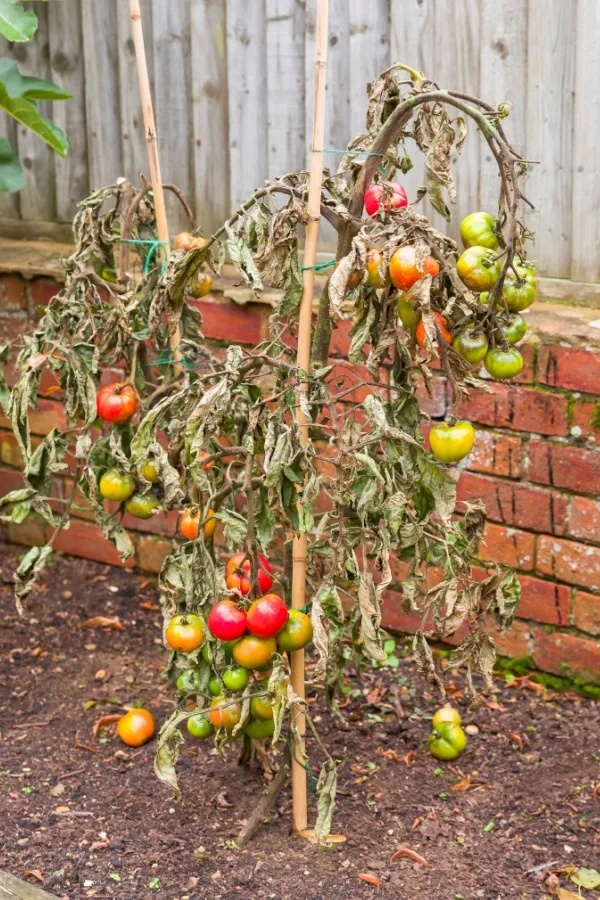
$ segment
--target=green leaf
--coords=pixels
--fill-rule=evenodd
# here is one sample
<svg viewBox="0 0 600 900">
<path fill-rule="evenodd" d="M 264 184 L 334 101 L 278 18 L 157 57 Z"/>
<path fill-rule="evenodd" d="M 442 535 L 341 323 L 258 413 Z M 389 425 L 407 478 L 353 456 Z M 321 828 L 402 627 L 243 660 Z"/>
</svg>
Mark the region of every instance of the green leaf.
<svg viewBox="0 0 600 900">
<path fill-rule="evenodd" d="M 8 141 L 4 138 L 0 138 L 0 192 L 15 192 L 19 191 L 24 187 L 25 181 L 24 172 L 19 160 L 18 156 Z"/>
<path fill-rule="evenodd" d="M 485 827 L 484 825 L 483 832 L 485 833 L 489 833 L 493 831 L 496 827 L 496 823 L 494 821 L 490 821 Z"/>
<path fill-rule="evenodd" d="M 38 25 L 38 19 L 34 12 L 25 10 L 16 0 L 0 0 L 0 32 L 8 41 L 23 42 L 30 40 L 36 32 Z"/>
<path fill-rule="evenodd" d="M 16 63 L 9 58 L 0 58 L 0 107 L 22 124 L 31 130 L 62 156 L 66 156 L 68 148 L 68 141 L 64 132 L 39 113 L 36 100 L 50 100 L 69 99 L 71 95 L 63 91 L 53 82 L 21 74 Z"/>
<path fill-rule="evenodd" d="M 580 868 L 570 876 L 571 881 L 580 886 L 592 891 L 600 886 L 600 873 L 594 869 Z"/>
</svg>

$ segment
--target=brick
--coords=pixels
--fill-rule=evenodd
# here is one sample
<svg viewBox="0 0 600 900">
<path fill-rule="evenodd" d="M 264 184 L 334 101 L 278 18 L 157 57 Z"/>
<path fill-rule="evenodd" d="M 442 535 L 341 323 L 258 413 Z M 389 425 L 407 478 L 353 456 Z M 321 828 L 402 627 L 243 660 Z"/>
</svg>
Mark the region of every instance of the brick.
<svg viewBox="0 0 600 900">
<path fill-rule="evenodd" d="M 567 511 L 567 498 L 561 494 L 538 488 L 533 488 L 519 482 L 506 481 L 468 472 L 462 472 L 457 488 L 457 500 L 472 501 L 483 500 L 488 517 L 495 521 L 535 531 L 564 534 L 566 529 Z"/>
<path fill-rule="evenodd" d="M 572 410 L 572 416 L 570 434 L 574 437 L 582 437 L 595 439 L 600 441 L 600 401 L 580 401 L 574 403 Z"/>
<path fill-rule="evenodd" d="M 541 383 L 571 391 L 580 391 L 585 393 L 600 394 L 600 352 L 578 347 L 561 346 L 560 344 L 545 344 L 540 347 L 538 362 L 538 379 Z"/>
<path fill-rule="evenodd" d="M 46 542 L 46 523 L 41 517 L 32 512 L 21 524 L 6 523 L 5 528 L 6 537 L 9 542 L 21 544 L 28 546 L 43 546 Z"/>
<path fill-rule="evenodd" d="M 498 655 L 507 657 L 518 658 L 523 658 L 531 655 L 532 641 L 531 626 L 527 623 L 516 619 L 506 631 L 500 632 L 494 620 L 490 618 L 486 621 L 485 626 L 486 630 L 494 641 Z"/>
<path fill-rule="evenodd" d="M 389 394 L 389 371 L 383 368 L 379 370 L 380 382 L 376 384 L 365 366 L 335 364 L 335 360 L 330 360 L 334 365 L 326 380 L 330 387 L 334 400 L 346 403 L 362 403 L 367 396 L 376 393 L 387 401 Z"/>
<path fill-rule="evenodd" d="M 32 434 L 45 436 L 55 427 L 61 430 L 66 430 L 67 426 L 67 421 L 63 405 L 60 402 L 42 398 L 38 400 L 38 409 L 29 409 L 29 415 L 30 429 Z M 11 428 L 10 422 L 5 415 L 0 414 L 0 428 L 7 429 Z"/>
<path fill-rule="evenodd" d="M 330 356 L 340 356 L 347 358 L 348 353 L 351 343 L 351 339 L 349 333 L 352 327 L 352 320 L 343 320 L 337 323 L 337 327 L 333 328 L 330 345 Z"/>
<path fill-rule="evenodd" d="M 571 503 L 571 510 L 569 531 L 572 536 L 597 543 L 600 543 L 600 501 L 590 499 L 585 497 L 573 496 Z"/>
<path fill-rule="evenodd" d="M 43 307 L 47 306 L 49 302 L 58 292 L 62 286 L 53 279 L 43 277 L 39 277 L 32 280 L 31 285 L 31 294 L 34 307 Z"/>
<path fill-rule="evenodd" d="M 171 541 L 164 540 L 157 537 L 148 537 L 140 537 L 137 543 L 136 564 L 145 571 L 156 573 L 160 572 L 165 558 L 172 550 L 172 545 Z"/>
<path fill-rule="evenodd" d="M 12 274 L 2 274 L 0 277 L 0 306 L 3 312 L 13 312 L 23 310 L 27 310 L 27 305 L 26 282 L 20 275 Z"/>
<path fill-rule="evenodd" d="M 13 433 L 8 431 L 2 431 L 0 434 L 0 458 L 3 464 L 17 468 L 23 467 L 23 457 L 17 441 Z"/>
<path fill-rule="evenodd" d="M 120 559 L 118 554 L 113 544 L 104 538 L 99 527 L 91 523 L 76 519 L 72 519 L 69 528 L 61 532 L 55 540 L 54 549 L 70 555 L 91 559 L 104 564 L 123 566 L 130 568 L 134 566 L 134 561 L 132 557 L 124 563 Z M 48 525 L 47 538 L 52 532 L 52 528 Z"/>
<path fill-rule="evenodd" d="M 600 596 L 581 591 L 575 591 L 573 607 L 574 615 L 574 621 L 577 628 L 592 635 L 600 635 Z"/>
<path fill-rule="evenodd" d="M 434 418 L 444 418 L 447 408 L 447 399 L 446 378 L 441 377 L 437 377 L 432 380 L 431 387 L 431 396 L 427 392 L 423 378 L 418 378 L 416 393 L 416 398 L 421 412 Z"/>
<path fill-rule="evenodd" d="M 261 304 L 249 303 L 242 306 L 227 300 L 191 300 L 191 305 L 195 306 L 201 311 L 203 318 L 202 331 L 205 337 L 234 343 L 257 345 L 266 337 L 269 312 L 268 308 Z"/>
<path fill-rule="evenodd" d="M 536 664 L 541 669 L 565 677 L 579 676 L 590 682 L 600 682 L 600 644 L 592 640 L 558 632 L 548 633 L 541 629 L 535 629 L 533 657 Z"/>
<path fill-rule="evenodd" d="M 179 514 L 177 510 L 172 510 L 166 513 L 157 513 L 149 519 L 138 519 L 126 513 L 123 518 L 122 523 L 125 528 L 130 531 L 136 531 L 163 536 L 173 537 L 176 533 Z"/>
<path fill-rule="evenodd" d="M 521 599 L 517 612 L 518 617 L 524 619 L 530 619 L 541 623 L 568 626 L 570 622 L 570 588 L 565 585 L 560 585 L 533 577 L 520 575 L 521 591 Z"/>
<path fill-rule="evenodd" d="M 511 381 L 511 383 L 528 384 L 533 384 L 535 381 L 536 359 L 535 354 L 535 348 L 530 344 L 521 344 L 517 347 L 523 358 L 523 368 Z"/>
<path fill-rule="evenodd" d="M 488 521 L 486 525 L 483 539 L 479 549 L 479 555 L 481 559 L 495 561 L 526 572 L 534 569 L 535 555 L 535 536 L 523 531 L 494 524 Z"/>
<path fill-rule="evenodd" d="M 14 490 L 20 489 L 24 487 L 24 480 L 22 474 L 18 471 L 1 468 L 0 471 L 0 496 L 4 496 Z"/>
<path fill-rule="evenodd" d="M 562 539 L 542 535 L 538 537 L 537 556 L 537 568 L 540 573 L 568 583 L 590 588 L 600 588 L 600 548 Z"/>
<path fill-rule="evenodd" d="M 581 493 L 600 494 L 600 451 L 560 444 L 531 440 L 528 445 L 528 461 L 527 472 L 529 480 Z"/>
<path fill-rule="evenodd" d="M 461 402 L 458 413 L 461 418 L 467 418 L 473 422 L 495 427 L 504 427 L 519 431 L 532 432 L 547 435 L 565 436 L 568 432 L 568 402 L 566 396 L 542 391 L 493 382 L 489 386 L 489 393 L 479 390 L 471 390 L 468 397 Z"/>
<path fill-rule="evenodd" d="M 421 627 L 421 615 L 413 612 L 406 613 L 402 611 L 402 593 L 388 590 L 383 595 L 381 606 L 382 622 L 384 628 L 394 631 L 413 634 Z"/>
<path fill-rule="evenodd" d="M 474 446 L 466 461 L 470 470 L 518 479 L 521 475 L 521 448 L 522 442 L 520 438 L 478 429 Z"/>
</svg>

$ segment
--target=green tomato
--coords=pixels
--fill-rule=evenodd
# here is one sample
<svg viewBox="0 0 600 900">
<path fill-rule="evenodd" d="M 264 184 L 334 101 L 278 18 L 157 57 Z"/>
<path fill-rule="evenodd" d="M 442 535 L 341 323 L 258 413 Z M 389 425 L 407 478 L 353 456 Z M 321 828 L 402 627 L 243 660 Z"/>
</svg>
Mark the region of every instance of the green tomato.
<svg viewBox="0 0 600 900">
<path fill-rule="evenodd" d="M 437 759 L 445 761 L 450 761 L 455 759 L 462 753 L 466 746 L 467 742 L 467 737 L 460 725 L 450 722 L 443 722 L 430 734 L 429 741 L 429 752 Z"/>
<path fill-rule="evenodd" d="M 303 648 L 309 644 L 313 638 L 313 627 L 309 616 L 305 613 L 296 609 L 290 609 L 287 622 L 281 630 L 277 633 L 276 638 L 278 649 L 282 651 L 292 652 Z"/>
<path fill-rule="evenodd" d="M 421 313 L 419 310 L 415 310 L 407 298 L 406 293 L 401 291 L 398 295 L 397 306 L 398 315 L 404 327 L 408 329 L 416 328 L 421 320 Z"/>
<path fill-rule="evenodd" d="M 242 667 L 228 668 L 223 672 L 222 677 L 223 682 L 226 688 L 231 691 L 236 692 L 244 690 L 249 680 L 249 674 L 248 670 Z"/>
<path fill-rule="evenodd" d="M 208 689 L 210 694 L 214 697 L 220 696 L 223 690 L 222 685 L 219 679 L 216 675 L 212 675 L 209 680 L 208 685 Z"/>
<path fill-rule="evenodd" d="M 200 687 L 200 679 L 199 672 L 194 669 L 185 669 L 178 678 L 176 684 L 179 691 L 184 694 L 192 694 L 197 692 Z"/>
<path fill-rule="evenodd" d="M 507 273 L 503 289 L 503 296 L 506 302 L 508 309 L 513 312 L 520 312 L 532 305 L 536 298 L 537 290 L 536 286 L 535 269 L 530 266 L 520 266 L 515 266 L 517 272 L 518 278 L 516 278 L 514 272 L 510 271 Z"/>
<path fill-rule="evenodd" d="M 133 476 L 129 474 L 121 473 L 115 469 L 110 469 L 103 474 L 100 480 L 99 486 L 101 495 L 106 499 L 121 502 L 128 500 L 135 491 L 135 480 Z"/>
<path fill-rule="evenodd" d="M 154 483 L 158 483 L 160 479 L 158 469 L 155 462 L 151 460 L 148 460 L 141 466 L 140 473 L 147 482 Z"/>
<path fill-rule="evenodd" d="M 128 513 L 136 518 L 143 519 L 149 519 L 158 511 L 159 505 L 158 497 L 152 491 L 144 494 L 138 493 L 134 493 L 126 503 L 125 508 Z"/>
<path fill-rule="evenodd" d="M 489 349 L 488 340 L 484 334 L 475 332 L 469 330 L 465 330 L 457 335 L 453 342 L 454 349 L 469 363 L 478 363 L 484 359 Z"/>
<path fill-rule="evenodd" d="M 527 330 L 527 325 L 524 319 L 518 312 L 509 317 L 507 321 L 501 325 L 501 329 L 502 333 L 509 344 L 513 345 L 519 342 L 524 336 Z"/>
<path fill-rule="evenodd" d="M 498 247 L 498 239 L 493 230 L 494 222 L 492 216 L 485 212 L 476 212 L 468 215 L 460 222 L 460 233 L 464 248 L 476 246 L 494 250 Z"/>
<path fill-rule="evenodd" d="M 460 713 L 458 709 L 448 706 L 444 706 L 436 711 L 433 717 L 432 725 L 434 730 L 438 729 L 439 726 L 445 723 L 452 723 L 460 726 L 462 721 Z"/>
<path fill-rule="evenodd" d="M 467 288 L 475 292 L 489 291 L 500 277 L 501 269 L 500 261 L 495 259 L 493 251 L 479 246 L 473 246 L 466 249 L 457 261 L 457 273 Z"/>
<path fill-rule="evenodd" d="M 438 460 L 446 463 L 456 462 L 464 458 L 472 449 L 475 437 L 475 431 L 470 422 L 460 421 L 453 426 L 443 423 L 436 424 L 429 433 L 429 440 L 432 451 Z"/>
<path fill-rule="evenodd" d="M 275 727 L 274 719 L 266 720 L 251 719 L 243 730 L 246 735 L 256 739 L 264 739 L 273 735 Z"/>
<path fill-rule="evenodd" d="M 496 348 L 489 351 L 485 358 L 484 364 L 485 368 L 492 377 L 502 380 L 511 378 L 518 374 L 523 367 L 523 358 L 520 352 L 516 348 L 512 347 L 507 350 Z"/>
<path fill-rule="evenodd" d="M 200 739 L 205 739 L 213 735 L 215 730 L 208 718 L 205 714 L 197 714 L 187 719 L 187 731 L 194 737 Z"/>
</svg>

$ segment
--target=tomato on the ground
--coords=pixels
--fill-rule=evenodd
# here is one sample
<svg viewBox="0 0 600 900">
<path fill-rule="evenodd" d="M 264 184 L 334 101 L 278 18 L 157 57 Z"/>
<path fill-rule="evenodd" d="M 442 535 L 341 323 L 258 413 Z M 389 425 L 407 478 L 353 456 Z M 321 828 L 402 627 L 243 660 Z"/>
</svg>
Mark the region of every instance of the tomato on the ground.
<svg viewBox="0 0 600 900">
<path fill-rule="evenodd" d="M 486 356 L 484 362 L 485 368 L 492 377 L 500 380 L 512 378 L 522 370 L 523 366 L 523 358 L 519 350 L 514 347 L 508 349 L 496 348 L 490 350 Z"/>
<path fill-rule="evenodd" d="M 144 519 L 150 519 L 159 509 L 159 500 L 155 493 L 151 491 L 142 494 L 138 492 L 134 493 L 126 502 L 125 507 L 126 511 L 135 518 Z"/>
<path fill-rule="evenodd" d="M 247 669 L 256 669 L 269 664 L 273 655 L 277 650 L 277 645 L 274 638 L 263 638 L 250 634 L 244 636 L 238 641 L 233 650 L 233 656 L 237 663 Z"/>
<path fill-rule="evenodd" d="M 398 182 L 387 181 L 383 181 L 379 183 L 371 184 L 365 193 L 364 198 L 364 206 L 368 216 L 373 216 L 381 210 L 387 211 L 391 209 L 396 209 L 408 207 L 408 198 L 404 189 Z"/>
<path fill-rule="evenodd" d="M 268 720 L 250 719 L 246 726 L 243 729 L 245 734 L 252 738 L 260 740 L 270 737 L 274 734 L 275 724 L 273 719 Z"/>
<path fill-rule="evenodd" d="M 443 723 L 451 723 L 461 726 L 461 716 L 459 710 L 450 706 L 443 706 L 434 713 L 432 724 L 434 729 L 436 729 Z"/>
<path fill-rule="evenodd" d="M 225 686 L 229 691 L 238 692 L 244 690 L 248 683 L 249 679 L 249 673 L 246 668 L 239 666 L 225 669 L 222 674 L 222 679 Z"/>
<path fill-rule="evenodd" d="M 487 337 L 482 333 L 467 329 L 458 334 L 453 341 L 453 347 L 467 362 L 474 364 L 482 361 L 485 357 L 489 348 Z"/>
<path fill-rule="evenodd" d="M 123 502 L 131 497 L 135 490 L 135 480 L 133 476 L 129 474 L 120 472 L 116 469 L 110 469 L 103 474 L 100 480 L 99 485 L 100 492 L 103 498 L 119 502 Z"/>
<path fill-rule="evenodd" d="M 215 733 L 215 729 L 206 714 L 200 713 L 189 717 L 187 721 L 187 730 L 192 736 L 198 739 L 205 739 L 211 736 Z"/>
<path fill-rule="evenodd" d="M 133 747 L 137 747 L 142 745 L 153 737 L 155 729 L 155 723 L 152 715 L 148 710 L 141 708 L 135 708 L 130 710 L 124 715 L 119 720 L 117 724 L 117 733 L 121 740 L 127 745 Z"/>
<path fill-rule="evenodd" d="M 240 552 L 230 558 L 226 566 L 226 582 L 228 590 L 237 590 L 244 596 L 248 594 L 250 590 L 251 562 L 246 553 Z M 263 595 L 268 593 L 273 583 L 272 568 L 265 556 L 258 554 L 257 588 L 259 592 Z"/>
<path fill-rule="evenodd" d="M 396 250 L 391 258 L 389 266 L 389 274 L 393 285 L 401 291 L 407 291 L 418 281 L 428 275 L 434 277 L 439 274 L 439 263 L 431 256 L 426 256 L 417 268 L 417 259 L 416 248 L 411 245 L 405 245 Z"/>
<path fill-rule="evenodd" d="M 284 626 L 278 633 L 276 637 L 277 645 L 280 651 L 292 652 L 303 648 L 309 644 L 313 638 L 313 627 L 309 616 L 300 610 L 290 608 L 288 620 Z"/>
<path fill-rule="evenodd" d="M 444 316 L 439 313 L 434 311 L 434 320 L 445 343 L 450 344 L 452 341 L 452 335 L 447 326 L 447 321 Z M 417 326 L 415 334 L 417 342 L 423 349 L 426 345 L 426 336 L 425 327 L 422 319 Z"/>
<path fill-rule="evenodd" d="M 437 423 L 431 430 L 429 434 L 429 440 L 432 451 L 438 460 L 446 463 L 456 462 L 466 457 L 473 447 L 476 432 L 470 422 L 460 421 L 451 426 L 446 423 Z"/>
<path fill-rule="evenodd" d="M 467 742 L 466 735 L 460 725 L 449 722 L 443 722 L 429 735 L 429 748 L 430 752 L 435 758 L 445 761 L 450 761 L 455 759 L 462 753 L 466 746 Z"/>
<path fill-rule="evenodd" d="M 170 621 L 166 629 L 165 638 L 169 646 L 174 650 L 180 652 L 190 652 L 198 648 L 202 645 L 204 638 L 204 626 L 202 620 L 195 614 L 187 613 L 173 616 Z"/>
<path fill-rule="evenodd" d="M 473 246 L 478 246 L 493 250 L 497 248 L 499 243 L 498 239 L 493 229 L 495 224 L 492 216 L 485 212 L 480 211 L 469 214 L 460 222 L 460 233 L 463 245 L 466 249 Z"/>
<path fill-rule="evenodd" d="M 210 611 L 207 621 L 208 626 L 213 636 L 223 641 L 233 641 L 243 636 L 247 629 L 247 619 L 245 610 L 239 609 L 233 601 L 229 600 L 223 600 L 215 604 Z"/>
<path fill-rule="evenodd" d="M 471 246 L 465 250 L 458 260 L 457 265 L 457 273 L 467 288 L 475 292 L 489 291 L 500 277 L 501 269 L 500 261 L 495 258 L 494 252 L 479 246 Z"/>
<path fill-rule="evenodd" d="M 247 626 L 251 634 L 264 638 L 274 638 L 281 630 L 288 620 L 288 610 L 282 598 L 275 594 L 266 594 L 252 603 L 247 612 Z"/>
<path fill-rule="evenodd" d="M 97 412 L 99 417 L 108 422 L 119 424 L 129 421 L 135 413 L 137 404 L 135 391 L 132 385 L 126 382 L 121 382 L 114 384 L 108 385 L 100 389 L 96 396 Z"/>
<path fill-rule="evenodd" d="M 224 728 L 229 731 L 233 729 L 240 721 L 242 712 L 242 708 L 241 703 L 229 698 L 222 694 L 213 699 L 210 704 L 209 713 L 209 718 L 212 725 L 216 728 Z M 224 707 L 220 709 L 215 707 Z"/>
</svg>

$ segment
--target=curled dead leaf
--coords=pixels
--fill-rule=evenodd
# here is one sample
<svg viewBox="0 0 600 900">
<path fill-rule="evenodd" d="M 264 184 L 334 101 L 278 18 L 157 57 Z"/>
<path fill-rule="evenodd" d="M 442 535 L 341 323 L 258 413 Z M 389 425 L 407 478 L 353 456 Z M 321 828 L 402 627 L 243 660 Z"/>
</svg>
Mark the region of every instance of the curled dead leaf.
<svg viewBox="0 0 600 900">
<path fill-rule="evenodd" d="M 315 834 L 313 829 L 305 829 L 300 832 L 301 836 L 312 843 L 318 843 L 318 839 Z M 327 839 L 327 843 L 332 844 L 347 842 L 347 837 L 342 834 L 330 834 Z"/>
<path fill-rule="evenodd" d="M 382 880 L 378 876 L 367 873 L 358 873 L 357 875 L 358 879 L 362 881 L 371 885 L 375 886 L 377 890 L 380 890 L 382 884 Z"/>
<path fill-rule="evenodd" d="M 98 737 L 97 736 L 101 728 L 105 727 L 106 725 L 113 724 L 117 722 L 122 718 L 122 714 L 110 714 L 101 717 L 98 721 L 94 724 L 92 732 L 94 737 Z"/>
<path fill-rule="evenodd" d="M 27 870 L 23 873 L 24 877 L 29 878 L 33 878 L 33 879 L 43 883 L 44 879 L 41 870 L 37 869 L 33 869 L 31 870 Z"/>
<path fill-rule="evenodd" d="M 523 750 L 524 742 L 522 737 L 515 732 L 507 731 L 506 734 L 514 744 L 516 744 L 519 750 Z"/>
<path fill-rule="evenodd" d="M 469 773 L 469 775 L 465 776 L 461 781 L 451 786 L 451 790 L 456 791 L 465 791 L 469 789 L 472 785 L 471 781 L 472 777 Z"/>
<path fill-rule="evenodd" d="M 414 831 L 418 829 L 424 820 L 422 816 L 418 816 L 420 817 L 416 817 L 411 827 L 411 831 Z"/>
<path fill-rule="evenodd" d="M 394 852 L 390 858 L 390 862 L 403 858 L 411 859 L 412 861 L 416 862 L 425 867 L 430 866 L 426 859 L 416 852 L 406 847 L 402 847 L 398 850 Z"/>
<path fill-rule="evenodd" d="M 89 619 L 83 623 L 83 627 L 102 627 L 116 630 L 123 631 L 124 627 L 118 616 L 111 617 L 101 616 L 96 616 Z"/>
<path fill-rule="evenodd" d="M 151 601 L 144 601 L 138 604 L 139 608 L 150 611 L 158 611 L 160 607 L 155 603 Z"/>
<path fill-rule="evenodd" d="M 594 788 L 592 792 L 592 799 L 599 799 L 600 797 L 600 781 Z"/>
</svg>

